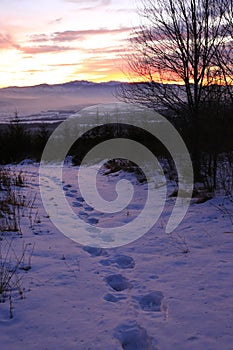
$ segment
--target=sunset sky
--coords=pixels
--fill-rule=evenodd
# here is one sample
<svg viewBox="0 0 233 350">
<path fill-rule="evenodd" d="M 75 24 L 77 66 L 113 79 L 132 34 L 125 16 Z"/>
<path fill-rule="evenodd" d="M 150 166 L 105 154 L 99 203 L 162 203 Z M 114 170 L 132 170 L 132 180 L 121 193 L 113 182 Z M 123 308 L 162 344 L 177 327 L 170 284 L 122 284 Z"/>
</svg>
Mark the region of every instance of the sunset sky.
<svg viewBox="0 0 233 350">
<path fill-rule="evenodd" d="M 36 1 L 28 0 L 0 0 L 0 19 L 1 23 L 0 36 L 0 87 L 34 85 L 44 83 L 51 84 L 74 80 L 106 81 L 113 80 L 127 80 L 122 71 L 124 61 L 121 57 L 127 53 L 127 40 L 132 30 L 138 23 L 138 16 L 136 12 L 137 0 L 40 0 Z"/>
</svg>

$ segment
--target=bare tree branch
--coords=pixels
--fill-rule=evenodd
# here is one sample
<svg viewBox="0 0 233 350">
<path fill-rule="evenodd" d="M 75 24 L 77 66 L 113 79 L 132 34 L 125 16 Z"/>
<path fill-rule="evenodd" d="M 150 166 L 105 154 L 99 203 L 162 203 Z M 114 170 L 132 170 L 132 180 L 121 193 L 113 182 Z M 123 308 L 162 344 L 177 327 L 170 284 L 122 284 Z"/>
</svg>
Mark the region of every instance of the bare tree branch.
<svg viewBox="0 0 233 350">
<path fill-rule="evenodd" d="M 232 61 L 233 53 L 232 0 L 141 0 L 142 7 L 139 11 L 142 21 L 139 29 L 135 29 L 130 39 L 131 53 L 127 58 L 128 75 L 132 81 L 138 80 L 137 84 L 124 85 L 119 92 L 119 96 L 126 101 L 139 103 L 152 108 L 167 108 L 176 112 L 184 108 L 193 114 L 197 115 L 204 102 L 211 100 L 217 92 L 219 98 L 228 95 L 232 97 L 233 66 Z"/>
</svg>

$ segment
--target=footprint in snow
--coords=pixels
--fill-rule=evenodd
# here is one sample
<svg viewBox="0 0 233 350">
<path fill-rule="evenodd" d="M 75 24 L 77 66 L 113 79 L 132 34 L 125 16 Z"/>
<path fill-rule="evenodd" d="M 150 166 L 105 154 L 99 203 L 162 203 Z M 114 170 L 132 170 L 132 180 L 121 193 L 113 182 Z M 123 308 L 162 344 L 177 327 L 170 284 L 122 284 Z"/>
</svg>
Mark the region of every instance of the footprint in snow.
<svg viewBox="0 0 233 350">
<path fill-rule="evenodd" d="M 87 218 L 88 216 L 88 214 L 86 212 L 82 211 L 81 210 L 78 214 L 80 218 Z"/>
<path fill-rule="evenodd" d="M 123 324 L 119 326 L 115 329 L 114 335 L 116 339 L 118 339 L 120 343 L 123 350 L 155 350 L 158 348 L 154 346 L 155 341 L 147 334 L 147 331 L 136 323 L 133 323 L 129 324 Z"/>
<path fill-rule="evenodd" d="M 85 206 L 84 209 L 84 210 L 89 211 L 89 212 L 94 210 L 94 208 L 89 206 Z"/>
<path fill-rule="evenodd" d="M 164 297 L 163 293 L 160 291 L 156 291 L 152 292 L 143 296 L 135 297 L 133 298 L 137 300 L 140 306 L 143 311 L 151 312 L 151 311 L 155 312 L 159 312 L 162 311 L 162 305 Z"/>
<path fill-rule="evenodd" d="M 88 217 L 88 214 L 86 212 L 82 211 L 81 210 L 78 214 L 79 217 L 83 220 L 85 220 L 85 222 L 91 225 L 95 225 L 100 221 L 96 218 L 94 217 Z"/>
<path fill-rule="evenodd" d="M 116 296 L 110 293 L 106 294 L 103 298 L 105 300 L 109 302 L 115 303 L 121 300 L 126 299 L 126 297 L 122 296 Z"/>
<path fill-rule="evenodd" d="M 115 275 L 110 275 L 106 277 L 105 276 L 105 280 L 109 286 L 113 289 L 118 292 L 128 289 L 132 288 L 132 286 L 126 278 L 120 274 L 113 274 Z"/>
<path fill-rule="evenodd" d="M 116 255 L 113 257 L 108 259 L 104 259 L 100 261 L 101 264 L 105 266 L 113 265 L 117 267 L 117 268 L 126 269 L 130 269 L 134 268 L 135 264 L 135 262 L 133 258 L 129 256 L 125 255 Z"/>
<path fill-rule="evenodd" d="M 77 196 L 75 194 L 68 192 L 66 194 L 67 197 L 75 198 Z"/>
<path fill-rule="evenodd" d="M 74 207 L 78 207 L 78 208 L 82 207 L 82 204 L 79 202 L 73 202 L 72 205 Z"/>
<path fill-rule="evenodd" d="M 104 256 L 108 256 L 108 254 L 106 250 L 102 248 L 97 247 L 85 246 L 84 245 L 83 250 L 88 253 L 93 257 Z"/>
<path fill-rule="evenodd" d="M 85 221 L 88 221 L 86 222 L 92 225 L 94 225 L 98 223 L 99 221 L 97 218 L 91 217 L 89 218 Z"/>
<path fill-rule="evenodd" d="M 84 198 L 82 197 L 77 197 L 76 200 L 78 202 L 84 202 Z"/>
<path fill-rule="evenodd" d="M 65 185 L 64 184 L 63 189 L 64 191 L 68 191 L 72 186 L 69 184 Z"/>
</svg>

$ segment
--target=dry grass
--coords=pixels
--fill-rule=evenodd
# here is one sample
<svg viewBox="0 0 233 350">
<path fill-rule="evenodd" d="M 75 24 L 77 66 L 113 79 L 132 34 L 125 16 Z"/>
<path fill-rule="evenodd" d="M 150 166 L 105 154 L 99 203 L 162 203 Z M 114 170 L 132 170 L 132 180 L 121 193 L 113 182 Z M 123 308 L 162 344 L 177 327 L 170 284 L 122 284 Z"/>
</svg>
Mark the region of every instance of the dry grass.
<svg viewBox="0 0 233 350">
<path fill-rule="evenodd" d="M 26 179 L 24 173 L 21 171 L 17 172 L 13 171 L 9 168 L 1 167 L 0 172 L 0 233 L 19 232 L 17 233 L 22 234 L 21 225 L 22 218 L 28 217 L 29 222 L 29 226 L 32 228 L 34 226 L 35 220 L 34 216 L 37 215 L 35 211 L 35 205 L 36 195 L 27 189 L 27 195 L 25 195 L 24 187 L 26 187 Z"/>
<path fill-rule="evenodd" d="M 22 300 L 24 296 L 22 284 L 23 275 L 21 272 L 21 270 L 27 271 L 31 269 L 31 258 L 33 251 L 34 247 L 30 250 L 30 244 L 23 245 L 22 251 L 18 255 L 13 246 L 13 240 L 10 240 L 1 238 L 0 241 L 0 303 L 5 303 L 7 300 L 9 303 L 9 317 L 13 319 L 13 299 L 18 295 Z"/>
</svg>

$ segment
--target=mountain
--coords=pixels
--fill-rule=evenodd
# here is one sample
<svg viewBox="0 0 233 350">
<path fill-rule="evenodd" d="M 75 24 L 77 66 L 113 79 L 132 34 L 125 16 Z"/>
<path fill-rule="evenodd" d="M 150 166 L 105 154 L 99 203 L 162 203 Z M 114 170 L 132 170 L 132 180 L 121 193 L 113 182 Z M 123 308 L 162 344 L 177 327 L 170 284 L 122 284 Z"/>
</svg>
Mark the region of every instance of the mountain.
<svg viewBox="0 0 233 350">
<path fill-rule="evenodd" d="M 32 121 L 44 119 L 52 120 L 57 117 L 60 119 L 64 119 L 63 113 L 64 114 L 74 113 L 87 106 L 104 103 L 114 103 L 118 101 L 116 94 L 116 89 L 123 83 L 116 81 L 98 83 L 81 80 L 52 85 L 48 84 L 41 84 L 33 86 L 18 87 L 14 86 L 0 89 L 0 123 L 9 122 L 17 110 L 19 117 L 23 120 Z"/>
<path fill-rule="evenodd" d="M 84 80 L 74 80 L 76 81 L 64 82 L 66 83 L 50 84 L 44 83 L 36 85 L 30 86 L 12 86 L 1 88 L 0 87 L 0 92 L 3 91 L 21 90 L 24 91 L 30 89 L 47 89 L 68 88 L 76 88 L 97 87 L 114 87 L 118 86 L 123 83 L 122 82 L 118 81 L 98 82 L 100 83 Z"/>
</svg>

